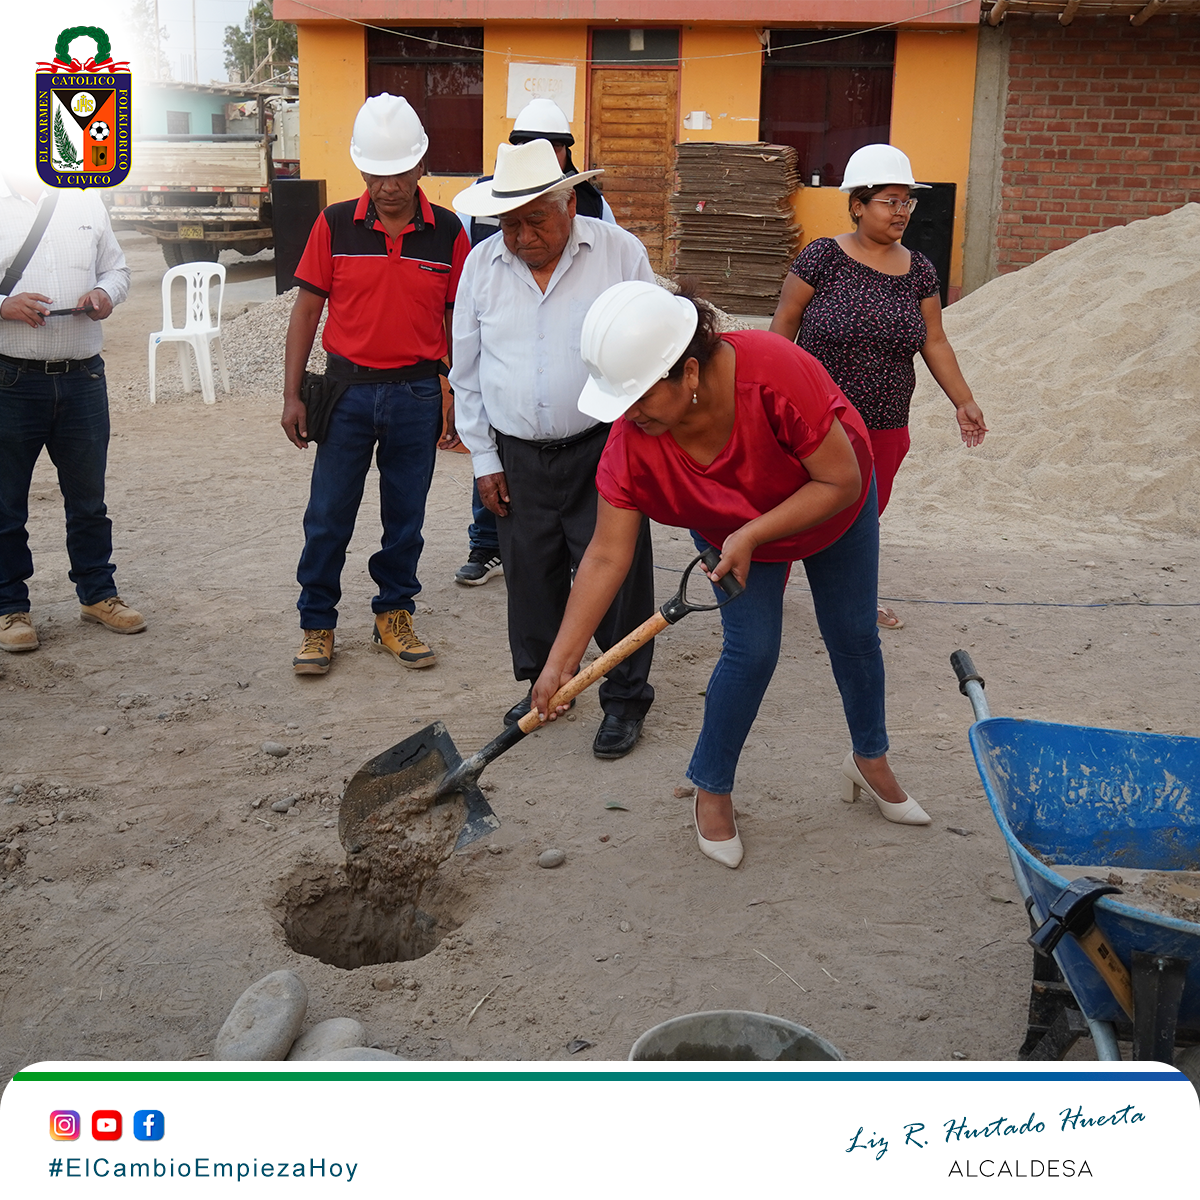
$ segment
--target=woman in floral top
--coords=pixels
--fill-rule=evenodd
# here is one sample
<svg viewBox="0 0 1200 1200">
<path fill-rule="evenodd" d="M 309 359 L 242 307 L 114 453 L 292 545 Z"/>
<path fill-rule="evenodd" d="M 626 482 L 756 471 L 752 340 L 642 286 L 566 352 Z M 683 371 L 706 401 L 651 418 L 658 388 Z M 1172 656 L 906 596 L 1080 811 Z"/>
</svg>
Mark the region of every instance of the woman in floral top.
<svg viewBox="0 0 1200 1200">
<path fill-rule="evenodd" d="M 909 407 L 915 386 L 914 357 L 919 351 L 936 381 L 954 405 L 963 442 L 969 447 L 981 444 L 988 429 L 943 330 L 937 274 L 928 258 L 900 243 L 915 204 L 908 182 L 853 188 L 848 199 L 854 231 L 810 243 L 792 263 L 770 329 L 794 341 L 818 359 L 864 418 L 872 443 L 880 514 L 890 498 L 893 479 L 909 448 Z M 887 607 L 878 607 L 878 624 L 899 629 L 904 623 Z"/>
</svg>

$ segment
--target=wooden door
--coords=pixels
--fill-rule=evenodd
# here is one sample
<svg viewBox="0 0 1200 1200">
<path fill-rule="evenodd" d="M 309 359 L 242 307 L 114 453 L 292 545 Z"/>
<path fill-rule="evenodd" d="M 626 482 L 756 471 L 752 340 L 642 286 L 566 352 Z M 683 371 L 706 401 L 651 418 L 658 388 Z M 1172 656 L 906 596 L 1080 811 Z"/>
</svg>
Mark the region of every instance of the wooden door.
<svg viewBox="0 0 1200 1200">
<path fill-rule="evenodd" d="M 589 123 L 589 167 L 606 170 L 598 180 L 620 226 L 639 237 L 646 247 L 653 269 L 666 274 L 668 262 L 668 201 L 673 188 L 673 164 L 677 117 L 678 70 L 593 68 L 591 75 L 591 97 Z"/>
</svg>

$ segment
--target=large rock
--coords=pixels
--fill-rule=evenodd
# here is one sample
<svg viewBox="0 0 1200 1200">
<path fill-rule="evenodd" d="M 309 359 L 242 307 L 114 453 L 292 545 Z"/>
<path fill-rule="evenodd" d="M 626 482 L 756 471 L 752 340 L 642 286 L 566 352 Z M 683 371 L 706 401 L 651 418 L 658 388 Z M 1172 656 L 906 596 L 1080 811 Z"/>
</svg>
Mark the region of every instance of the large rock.
<svg viewBox="0 0 1200 1200">
<path fill-rule="evenodd" d="M 332 1050 L 322 1056 L 321 1061 L 353 1061 L 386 1060 L 399 1061 L 399 1056 L 378 1048 L 363 1046 L 356 1046 Z"/>
<path fill-rule="evenodd" d="M 304 983 L 293 972 L 281 970 L 267 976 L 253 984 L 239 997 L 217 1036 L 213 1056 L 215 1060 L 271 1061 L 284 1059 L 299 1034 L 307 1008 L 308 996 Z"/>
<path fill-rule="evenodd" d="M 320 1059 L 332 1052 L 361 1047 L 365 1044 L 365 1028 L 357 1021 L 350 1018 L 333 1018 L 321 1022 L 305 1033 L 295 1042 L 287 1056 L 287 1061 L 311 1061 Z"/>
</svg>

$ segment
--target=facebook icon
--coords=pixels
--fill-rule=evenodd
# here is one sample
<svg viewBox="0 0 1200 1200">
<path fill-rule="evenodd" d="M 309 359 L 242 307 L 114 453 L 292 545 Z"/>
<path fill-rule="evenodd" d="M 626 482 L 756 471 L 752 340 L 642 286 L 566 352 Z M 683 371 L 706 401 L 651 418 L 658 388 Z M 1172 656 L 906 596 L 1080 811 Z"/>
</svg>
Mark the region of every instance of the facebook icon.
<svg viewBox="0 0 1200 1200">
<path fill-rule="evenodd" d="M 157 1110 L 140 1110 L 135 1113 L 132 1124 L 134 1135 L 137 1140 L 154 1141 L 162 1139 L 165 1128 L 163 1113 Z"/>
</svg>

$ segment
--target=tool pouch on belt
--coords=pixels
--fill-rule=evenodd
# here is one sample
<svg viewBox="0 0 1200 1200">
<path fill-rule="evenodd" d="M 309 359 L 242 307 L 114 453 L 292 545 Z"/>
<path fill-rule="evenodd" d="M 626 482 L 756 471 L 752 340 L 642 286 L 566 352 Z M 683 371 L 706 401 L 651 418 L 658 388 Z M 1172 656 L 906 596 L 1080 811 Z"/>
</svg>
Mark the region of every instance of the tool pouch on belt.
<svg viewBox="0 0 1200 1200">
<path fill-rule="evenodd" d="M 319 444 L 326 440 L 331 415 L 338 401 L 350 385 L 349 381 L 332 378 L 328 375 L 312 373 L 305 371 L 301 388 L 301 399 L 306 408 L 308 440 Z"/>
</svg>

